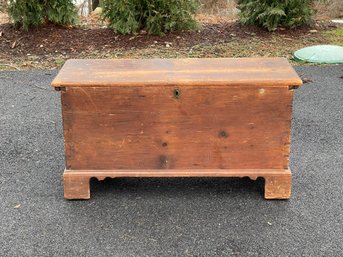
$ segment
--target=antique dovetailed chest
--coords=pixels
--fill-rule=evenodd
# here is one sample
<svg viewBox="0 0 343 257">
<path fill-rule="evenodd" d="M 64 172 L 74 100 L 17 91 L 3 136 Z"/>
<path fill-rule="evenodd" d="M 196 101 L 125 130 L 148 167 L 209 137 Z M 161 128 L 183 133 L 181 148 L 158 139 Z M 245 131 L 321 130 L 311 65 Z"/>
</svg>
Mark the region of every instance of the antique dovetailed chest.
<svg viewBox="0 0 343 257">
<path fill-rule="evenodd" d="M 252 180 L 262 176 L 265 180 L 265 199 L 286 199 L 290 197 L 291 189 L 291 173 L 289 169 L 290 136 L 293 90 L 303 83 L 285 58 L 254 58 L 226 59 L 178 59 L 114 60 L 68 60 L 51 85 L 61 92 L 65 150 L 64 194 L 67 199 L 90 199 L 89 179 L 93 177 L 101 179 L 108 177 L 192 177 L 200 176 L 225 177 L 250 177 Z"/>
</svg>

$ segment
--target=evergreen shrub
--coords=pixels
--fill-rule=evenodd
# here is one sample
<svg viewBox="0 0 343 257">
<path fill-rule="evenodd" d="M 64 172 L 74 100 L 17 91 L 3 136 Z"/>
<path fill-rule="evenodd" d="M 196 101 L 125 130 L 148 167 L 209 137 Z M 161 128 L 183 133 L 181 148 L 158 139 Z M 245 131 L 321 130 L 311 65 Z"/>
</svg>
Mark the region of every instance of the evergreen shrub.
<svg viewBox="0 0 343 257">
<path fill-rule="evenodd" d="M 256 25 L 261 26 L 271 31 L 275 30 L 278 27 L 292 28 L 303 25 L 310 24 L 314 13 L 311 7 L 312 0 L 238 0 L 238 7 L 237 7 L 240 11 L 239 17 L 242 24 L 249 25 Z"/>
<path fill-rule="evenodd" d="M 23 29 L 24 30 L 28 30 L 32 26 L 38 26 L 43 24 L 46 22 L 51 22 L 55 24 L 63 25 L 67 25 L 74 24 L 77 19 L 77 13 L 75 5 L 73 4 L 71 0 L 10 0 L 9 11 L 9 15 L 15 26 Z"/>
<path fill-rule="evenodd" d="M 193 17 L 200 6 L 198 0 L 102 0 L 102 15 L 104 19 L 109 21 L 109 25 L 116 33 L 126 34 L 137 33 L 139 30 L 144 29 L 150 34 L 160 35 L 170 31 L 195 29 L 199 26 Z"/>
</svg>

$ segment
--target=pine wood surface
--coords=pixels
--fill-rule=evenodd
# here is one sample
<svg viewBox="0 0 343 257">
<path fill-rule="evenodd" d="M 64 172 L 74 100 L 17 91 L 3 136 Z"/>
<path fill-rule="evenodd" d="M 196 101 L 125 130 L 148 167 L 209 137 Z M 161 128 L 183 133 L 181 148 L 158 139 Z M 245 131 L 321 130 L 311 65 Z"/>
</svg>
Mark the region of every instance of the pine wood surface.
<svg viewBox="0 0 343 257">
<path fill-rule="evenodd" d="M 65 194 L 66 199 L 86 199 L 90 198 L 89 179 L 95 177 L 101 180 L 107 177 L 170 177 L 199 176 L 240 177 L 247 176 L 253 179 L 260 177 L 265 178 L 265 199 L 288 199 L 291 191 L 291 173 L 289 169 L 291 114 L 294 89 L 303 83 L 285 58 L 247 58 L 237 59 L 221 58 L 219 59 L 181 59 L 119 60 L 68 60 L 51 85 L 61 91 L 65 152 L 66 170 L 64 174 Z"/>
<path fill-rule="evenodd" d="M 207 170 L 203 169 L 193 170 L 132 170 L 105 170 L 101 171 L 97 170 L 81 170 L 77 171 L 73 170 L 65 170 L 64 175 L 64 187 L 65 185 L 64 196 L 67 199 L 90 199 L 90 178 L 96 178 L 101 181 L 108 177 L 112 178 L 125 177 L 241 177 L 239 178 L 246 177 L 255 180 L 259 177 L 265 178 L 265 186 L 264 195 L 265 199 L 289 199 L 291 194 L 291 183 L 292 177 L 290 169 L 280 170 L 275 169 L 271 170 L 253 169 L 254 170 L 244 169 L 229 170 L 221 169 Z"/>
<path fill-rule="evenodd" d="M 163 87 L 90 87 L 86 88 L 78 87 L 67 88 L 62 94 L 65 144 L 67 169 L 165 169 L 218 168 L 277 169 L 288 168 L 292 98 L 293 92 L 286 87 L 259 89 L 247 87 L 234 87 L 229 90 L 225 87 L 179 87 L 180 97 L 175 99 L 173 92 L 174 87 L 165 86 Z"/>
<path fill-rule="evenodd" d="M 123 59 L 101 60 L 68 60 L 52 83 L 53 87 L 61 87 L 78 86 L 82 87 L 95 86 L 136 86 L 155 85 L 159 86 L 168 85 L 216 86 L 247 86 L 258 87 L 262 85 L 266 87 L 283 86 L 293 85 L 298 86 L 302 84 L 301 80 L 285 58 L 229 58 L 197 59 Z"/>
</svg>

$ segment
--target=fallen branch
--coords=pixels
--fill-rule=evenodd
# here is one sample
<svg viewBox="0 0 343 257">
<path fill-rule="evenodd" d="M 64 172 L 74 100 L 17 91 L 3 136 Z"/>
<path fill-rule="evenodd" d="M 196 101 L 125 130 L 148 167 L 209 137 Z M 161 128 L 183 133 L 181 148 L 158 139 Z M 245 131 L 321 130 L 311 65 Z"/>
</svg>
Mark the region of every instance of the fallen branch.
<svg viewBox="0 0 343 257">
<path fill-rule="evenodd" d="M 24 36 L 14 41 L 11 46 L 11 49 L 14 49 L 17 45 L 18 47 L 19 42 L 23 39 L 28 37 L 26 36 Z"/>
</svg>

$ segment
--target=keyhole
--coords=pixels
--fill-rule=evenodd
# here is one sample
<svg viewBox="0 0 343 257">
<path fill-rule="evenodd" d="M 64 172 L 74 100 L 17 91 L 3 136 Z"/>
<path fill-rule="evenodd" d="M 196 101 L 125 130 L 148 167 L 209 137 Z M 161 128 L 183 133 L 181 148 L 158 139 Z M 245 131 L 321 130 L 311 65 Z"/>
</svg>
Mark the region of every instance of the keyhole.
<svg viewBox="0 0 343 257">
<path fill-rule="evenodd" d="M 174 92 L 173 93 L 175 98 L 178 98 L 176 99 L 180 98 L 180 90 L 178 89 L 174 89 Z"/>
</svg>

